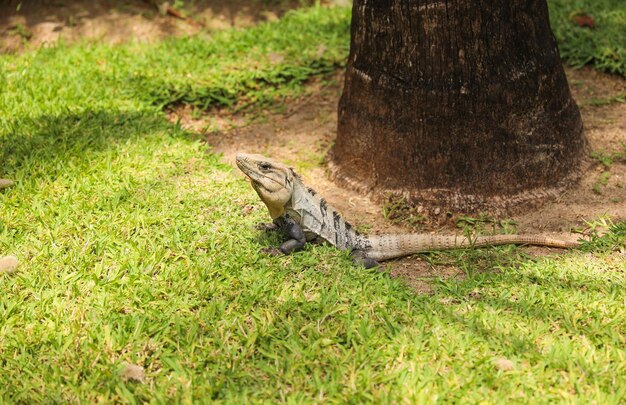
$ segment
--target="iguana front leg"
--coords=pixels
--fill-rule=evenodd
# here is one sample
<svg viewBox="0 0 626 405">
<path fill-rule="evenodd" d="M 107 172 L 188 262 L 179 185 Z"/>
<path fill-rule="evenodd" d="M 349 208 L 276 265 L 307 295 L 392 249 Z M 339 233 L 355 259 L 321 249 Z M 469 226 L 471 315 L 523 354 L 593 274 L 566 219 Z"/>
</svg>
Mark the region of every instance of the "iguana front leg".
<svg viewBox="0 0 626 405">
<path fill-rule="evenodd" d="M 275 220 L 274 224 L 281 229 L 288 238 L 288 240 L 281 244 L 279 248 L 277 249 L 273 247 L 265 249 L 263 251 L 272 255 L 285 254 L 289 254 L 302 248 L 306 242 L 306 236 L 301 226 L 296 222 L 294 220 L 287 217 L 281 217 Z"/>
<path fill-rule="evenodd" d="M 306 237 L 304 232 L 301 226 L 297 222 L 292 219 L 287 217 L 283 217 L 280 226 L 285 234 L 289 239 L 282 244 L 279 248 L 280 251 L 285 254 L 289 254 L 300 249 L 305 245 L 306 241 Z"/>
</svg>

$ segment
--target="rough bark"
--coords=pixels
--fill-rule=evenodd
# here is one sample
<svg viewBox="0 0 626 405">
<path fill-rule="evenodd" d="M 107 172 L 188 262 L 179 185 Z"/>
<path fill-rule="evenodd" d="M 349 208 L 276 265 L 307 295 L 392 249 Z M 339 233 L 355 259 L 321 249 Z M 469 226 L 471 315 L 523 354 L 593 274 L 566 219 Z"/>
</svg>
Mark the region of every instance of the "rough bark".
<svg viewBox="0 0 626 405">
<path fill-rule="evenodd" d="M 330 154 L 331 170 L 337 179 L 361 190 L 373 191 L 374 195 L 400 194 L 417 204 L 442 210 L 504 212 L 558 193 L 577 177 L 586 145 L 579 111 L 570 94 L 555 40 L 550 28 L 546 0 L 493 0 L 482 2 L 467 0 L 428 1 L 424 0 L 354 0 L 350 53 L 339 111 L 337 140 Z"/>
</svg>

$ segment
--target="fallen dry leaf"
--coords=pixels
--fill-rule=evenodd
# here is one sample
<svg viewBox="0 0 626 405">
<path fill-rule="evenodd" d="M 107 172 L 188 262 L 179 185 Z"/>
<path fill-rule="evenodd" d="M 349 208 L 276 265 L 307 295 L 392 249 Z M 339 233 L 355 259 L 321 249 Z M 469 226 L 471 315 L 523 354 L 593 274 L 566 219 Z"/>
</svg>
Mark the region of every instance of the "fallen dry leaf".
<svg viewBox="0 0 626 405">
<path fill-rule="evenodd" d="M 580 27 L 584 27 L 593 28 L 595 27 L 595 18 L 583 12 L 579 13 L 576 13 L 569 18 Z"/>
<path fill-rule="evenodd" d="M 283 62 L 285 58 L 284 57 L 284 56 L 278 53 L 272 52 L 268 54 L 268 58 L 271 63 L 274 64 L 278 64 Z"/>
<path fill-rule="evenodd" d="M 324 44 L 320 44 L 317 48 L 316 53 L 317 57 L 320 58 L 325 54 L 328 49 Z"/>
<path fill-rule="evenodd" d="M 250 213 L 256 209 L 257 208 L 253 205 L 245 205 L 242 209 L 242 214 L 245 216 L 249 215 Z"/>
</svg>

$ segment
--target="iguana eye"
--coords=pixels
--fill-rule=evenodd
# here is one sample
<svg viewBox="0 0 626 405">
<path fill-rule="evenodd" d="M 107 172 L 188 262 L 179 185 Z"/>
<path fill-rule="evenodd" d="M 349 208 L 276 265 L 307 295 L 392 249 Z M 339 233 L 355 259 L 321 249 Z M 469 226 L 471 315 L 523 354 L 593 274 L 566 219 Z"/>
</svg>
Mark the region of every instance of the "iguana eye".
<svg viewBox="0 0 626 405">
<path fill-rule="evenodd" d="M 269 163 L 263 162 L 259 164 L 259 168 L 264 171 L 267 171 L 271 169 L 271 165 Z"/>
</svg>

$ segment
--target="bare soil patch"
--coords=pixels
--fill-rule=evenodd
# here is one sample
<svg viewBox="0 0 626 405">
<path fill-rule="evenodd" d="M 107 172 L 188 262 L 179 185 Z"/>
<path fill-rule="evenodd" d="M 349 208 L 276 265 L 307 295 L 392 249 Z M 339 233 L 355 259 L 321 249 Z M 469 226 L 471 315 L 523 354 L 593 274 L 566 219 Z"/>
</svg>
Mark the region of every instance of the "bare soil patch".
<svg viewBox="0 0 626 405">
<path fill-rule="evenodd" d="M 179 17 L 166 13 L 164 8 L 158 9 L 166 1 L 136 0 L 76 0 L 30 1 L 8 0 L 0 2 L 0 52 L 17 52 L 47 44 L 53 44 L 60 40 L 71 42 L 86 40 L 96 40 L 113 44 L 131 41 L 148 42 L 172 36 L 181 36 L 202 33 L 208 34 L 215 30 L 233 27 L 247 27 L 261 22 L 275 20 L 291 9 L 306 3 L 295 0 L 285 1 L 240 0 L 196 0 L 185 5 L 180 11 Z M 173 5 L 174 0 L 167 3 Z"/>
</svg>

